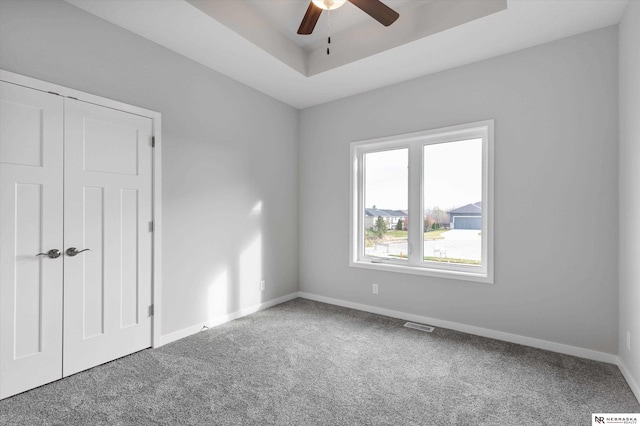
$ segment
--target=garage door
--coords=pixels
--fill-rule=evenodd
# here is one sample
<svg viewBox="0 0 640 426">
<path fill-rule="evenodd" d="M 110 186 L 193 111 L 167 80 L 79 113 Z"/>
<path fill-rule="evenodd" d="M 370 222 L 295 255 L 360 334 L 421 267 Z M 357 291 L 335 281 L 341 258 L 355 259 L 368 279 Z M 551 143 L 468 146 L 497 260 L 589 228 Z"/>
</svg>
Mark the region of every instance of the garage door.
<svg viewBox="0 0 640 426">
<path fill-rule="evenodd" d="M 454 219 L 454 229 L 469 229 L 480 230 L 482 227 L 482 221 L 481 216 L 466 217 L 462 216 L 455 216 Z"/>
</svg>

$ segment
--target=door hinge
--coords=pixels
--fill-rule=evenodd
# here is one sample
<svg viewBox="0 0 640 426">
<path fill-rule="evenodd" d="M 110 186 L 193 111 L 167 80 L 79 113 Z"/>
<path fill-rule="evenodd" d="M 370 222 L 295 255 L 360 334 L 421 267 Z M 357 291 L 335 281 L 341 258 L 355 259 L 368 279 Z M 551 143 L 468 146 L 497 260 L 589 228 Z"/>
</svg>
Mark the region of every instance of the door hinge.
<svg viewBox="0 0 640 426">
<path fill-rule="evenodd" d="M 151 139 L 151 144 L 152 148 L 155 148 L 155 136 L 152 136 Z"/>
<path fill-rule="evenodd" d="M 154 306 L 153 304 L 149 306 L 149 316 L 154 316 Z"/>
<path fill-rule="evenodd" d="M 154 222 L 152 221 L 150 222 L 149 223 L 149 232 L 154 232 Z"/>
</svg>

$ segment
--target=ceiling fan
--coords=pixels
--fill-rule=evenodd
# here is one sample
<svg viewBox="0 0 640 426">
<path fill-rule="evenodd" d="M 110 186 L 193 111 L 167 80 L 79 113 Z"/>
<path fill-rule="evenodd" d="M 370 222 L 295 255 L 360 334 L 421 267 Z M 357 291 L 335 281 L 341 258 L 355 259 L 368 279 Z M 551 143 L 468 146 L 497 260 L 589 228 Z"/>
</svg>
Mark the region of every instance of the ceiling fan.
<svg viewBox="0 0 640 426">
<path fill-rule="evenodd" d="M 303 35 L 311 34 L 323 10 L 333 10 L 338 8 L 345 4 L 347 0 L 312 0 L 309 5 L 297 33 Z M 378 0 L 348 0 L 353 4 L 362 10 L 376 20 L 385 26 L 389 26 L 398 19 L 399 14 Z"/>
</svg>

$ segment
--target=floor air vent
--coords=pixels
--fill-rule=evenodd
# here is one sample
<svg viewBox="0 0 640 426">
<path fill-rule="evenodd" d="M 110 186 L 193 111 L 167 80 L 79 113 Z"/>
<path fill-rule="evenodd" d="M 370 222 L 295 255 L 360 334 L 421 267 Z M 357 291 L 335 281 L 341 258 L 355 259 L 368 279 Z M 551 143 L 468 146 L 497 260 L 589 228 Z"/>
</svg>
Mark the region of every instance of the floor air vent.
<svg viewBox="0 0 640 426">
<path fill-rule="evenodd" d="M 416 323 L 411 322 L 407 322 L 404 326 L 405 327 L 422 331 L 427 332 L 432 332 L 434 329 L 434 327 Z"/>
</svg>

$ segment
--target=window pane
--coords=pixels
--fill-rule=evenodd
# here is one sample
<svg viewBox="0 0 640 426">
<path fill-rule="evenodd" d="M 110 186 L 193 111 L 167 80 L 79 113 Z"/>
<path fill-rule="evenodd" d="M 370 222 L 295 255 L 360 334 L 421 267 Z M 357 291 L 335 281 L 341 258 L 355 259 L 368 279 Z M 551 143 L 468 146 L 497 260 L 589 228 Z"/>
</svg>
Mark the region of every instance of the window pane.
<svg viewBox="0 0 640 426">
<path fill-rule="evenodd" d="M 408 148 L 390 150 L 364 154 L 365 173 L 364 178 L 364 209 L 363 213 L 364 227 L 364 252 L 366 256 L 375 257 L 381 259 L 406 260 L 408 256 L 408 242 L 407 238 L 408 228 Z"/>
<path fill-rule="evenodd" d="M 482 264 L 482 139 L 467 140 L 427 145 L 423 146 L 424 164 L 424 261 L 476 265 Z"/>
</svg>

